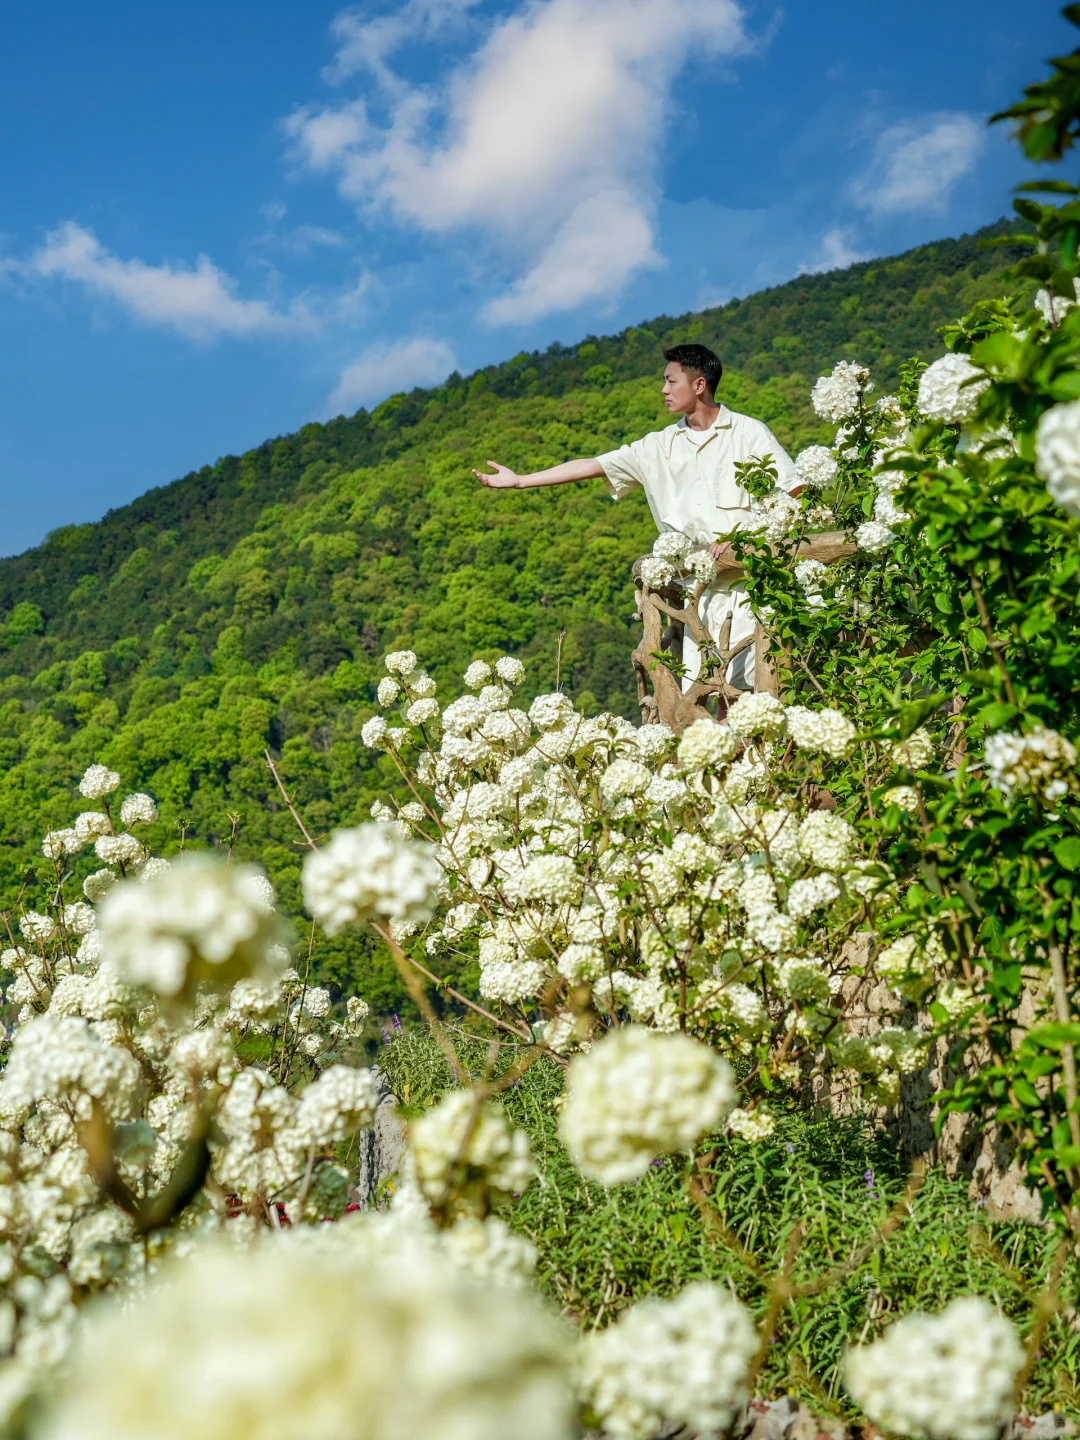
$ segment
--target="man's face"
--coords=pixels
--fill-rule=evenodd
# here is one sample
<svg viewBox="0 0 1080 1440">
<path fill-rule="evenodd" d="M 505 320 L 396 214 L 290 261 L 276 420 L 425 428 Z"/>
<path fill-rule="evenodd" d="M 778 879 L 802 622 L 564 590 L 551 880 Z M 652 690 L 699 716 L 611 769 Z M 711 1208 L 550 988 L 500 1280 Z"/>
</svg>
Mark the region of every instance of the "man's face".
<svg viewBox="0 0 1080 1440">
<path fill-rule="evenodd" d="M 703 377 L 692 379 L 683 366 L 676 362 L 669 362 L 665 370 L 662 393 L 667 408 L 671 414 L 685 414 L 692 410 L 698 402 L 699 396 L 704 393 L 705 385 Z"/>
</svg>

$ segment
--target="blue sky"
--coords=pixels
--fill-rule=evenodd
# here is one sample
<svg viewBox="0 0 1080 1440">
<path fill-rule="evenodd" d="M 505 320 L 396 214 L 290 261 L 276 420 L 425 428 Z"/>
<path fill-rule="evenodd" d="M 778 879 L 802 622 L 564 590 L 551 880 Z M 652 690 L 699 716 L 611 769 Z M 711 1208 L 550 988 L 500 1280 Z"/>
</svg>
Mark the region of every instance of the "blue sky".
<svg viewBox="0 0 1080 1440">
<path fill-rule="evenodd" d="M 718 302 L 791 277 L 973 228 L 1002 214 L 1024 167 L 1002 127 L 987 131 L 984 119 L 1043 73 L 1043 60 L 1076 44 L 1056 5 L 1005 0 L 790 0 L 786 6 L 722 0 L 380 0 L 344 9 L 322 0 L 187 0 L 184 6 L 59 1 L 8 8 L 0 68 L 0 480 L 4 493 L 0 554 L 18 553 L 61 524 L 93 519 L 154 485 L 296 427 L 528 349 Z"/>
</svg>

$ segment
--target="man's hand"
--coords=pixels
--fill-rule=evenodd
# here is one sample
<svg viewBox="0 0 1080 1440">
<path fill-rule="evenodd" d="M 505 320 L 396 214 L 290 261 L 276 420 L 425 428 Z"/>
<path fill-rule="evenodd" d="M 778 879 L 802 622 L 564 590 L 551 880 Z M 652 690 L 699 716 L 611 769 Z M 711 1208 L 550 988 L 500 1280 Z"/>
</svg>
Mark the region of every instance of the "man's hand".
<svg viewBox="0 0 1080 1440">
<path fill-rule="evenodd" d="M 492 460 L 488 460 L 487 465 L 493 468 L 496 473 L 492 475 L 475 469 L 473 471 L 474 476 L 479 480 L 481 484 L 489 488 L 520 488 L 520 477 L 507 467 L 499 464 Z"/>
</svg>

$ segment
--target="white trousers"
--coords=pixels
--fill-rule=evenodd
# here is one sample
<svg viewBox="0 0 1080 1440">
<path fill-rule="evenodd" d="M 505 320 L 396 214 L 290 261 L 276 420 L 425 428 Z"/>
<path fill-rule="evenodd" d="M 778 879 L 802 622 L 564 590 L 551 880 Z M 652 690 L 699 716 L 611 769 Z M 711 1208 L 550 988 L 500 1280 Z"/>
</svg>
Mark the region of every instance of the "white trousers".
<svg viewBox="0 0 1080 1440">
<path fill-rule="evenodd" d="M 754 636 L 756 621 L 750 606 L 744 581 L 732 581 L 707 588 L 698 603 L 701 620 L 710 637 L 716 641 L 728 615 L 732 617 L 728 650 L 745 638 Z M 752 641 L 729 665 L 727 676 L 729 683 L 738 688 L 752 690 L 754 685 L 754 646 Z M 700 649 L 686 627 L 683 639 L 682 663 L 687 669 L 681 685 L 684 693 L 701 674 L 702 658 Z"/>
</svg>

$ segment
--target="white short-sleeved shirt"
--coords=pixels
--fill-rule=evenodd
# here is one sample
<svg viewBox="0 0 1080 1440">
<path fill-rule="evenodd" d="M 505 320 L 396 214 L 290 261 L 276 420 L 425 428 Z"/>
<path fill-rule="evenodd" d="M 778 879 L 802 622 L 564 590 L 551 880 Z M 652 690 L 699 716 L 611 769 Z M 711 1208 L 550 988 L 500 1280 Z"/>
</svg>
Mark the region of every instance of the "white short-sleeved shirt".
<svg viewBox="0 0 1080 1440">
<path fill-rule="evenodd" d="M 781 488 L 790 491 L 799 484 L 793 463 L 766 424 L 721 406 L 714 424 L 705 431 L 689 430 L 684 416 L 675 424 L 597 457 L 607 479 L 610 493 L 616 499 L 637 486 L 643 488 L 658 530 L 681 530 L 703 544 L 714 540 L 717 534 L 737 529 L 747 515 L 751 498 L 736 480 L 735 464 L 771 455 Z"/>
</svg>

